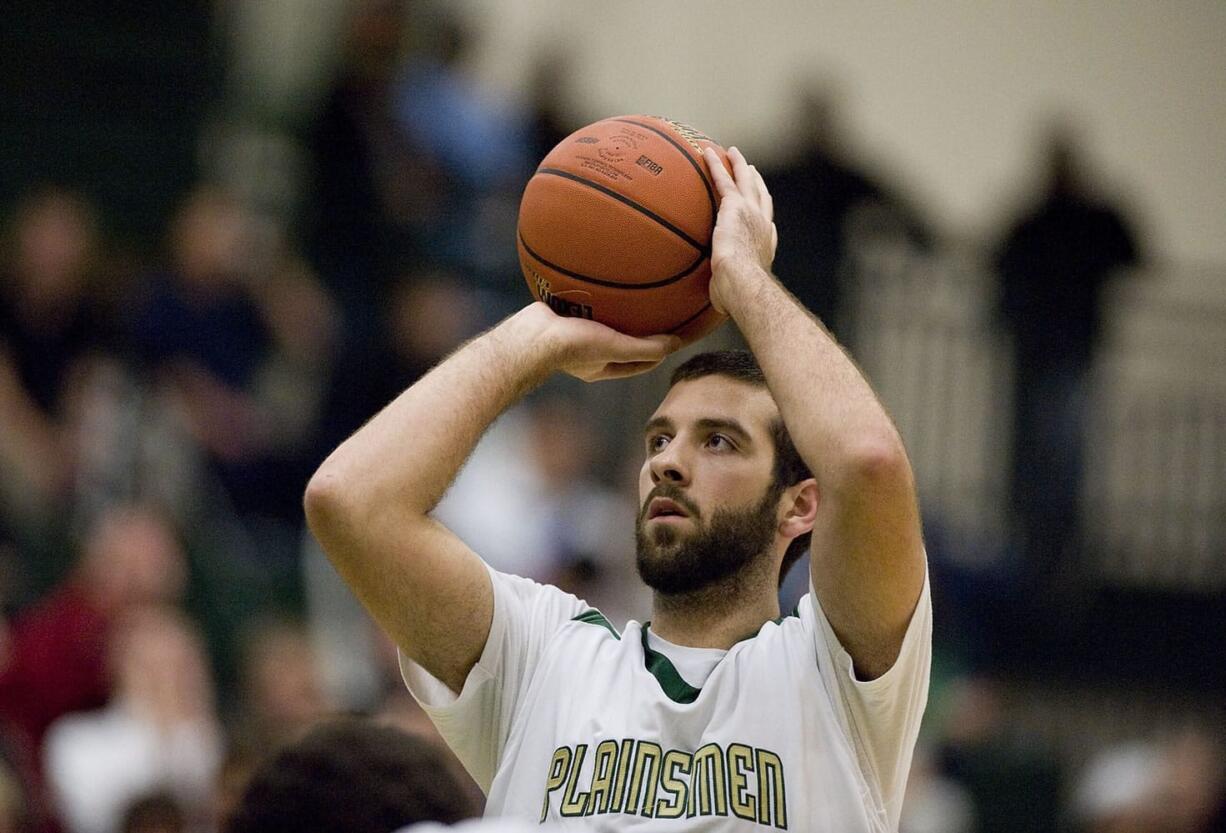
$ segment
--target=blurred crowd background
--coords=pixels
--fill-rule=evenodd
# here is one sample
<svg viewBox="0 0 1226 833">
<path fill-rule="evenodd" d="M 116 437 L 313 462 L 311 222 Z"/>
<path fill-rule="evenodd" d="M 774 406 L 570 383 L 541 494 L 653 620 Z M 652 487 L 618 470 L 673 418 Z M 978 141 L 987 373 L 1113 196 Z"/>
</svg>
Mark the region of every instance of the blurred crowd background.
<svg viewBox="0 0 1226 833">
<path fill-rule="evenodd" d="M 131 3 L 8 3 L 0 15 L 0 605 L 0 831 L 90 833 L 215 830 L 255 765 L 327 714 L 366 714 L 435 737 L 399 681 L 394 650 L 354 603 L 304 529 L 300 499 L 307 478 L 327 452 L 452 348 L 529 300 L 514 254 L 517 198 L 539 158 L 576 127 L 614 113 L 666 112 L 742 148 L 763 168 L 778 210 L 778 277 L 849 346 L 901 427 L 919 479 L 937 618 L 932 697 L 901 824 L 904 833 L 1222 831 L 1226 826 L 1226 213 L 1180 213 L 1188 201 L 1226 206 L 1226 64 L 1220 59 L 1226 16 L 1214 2 L 1106 12 L 1137 45 L 1135 66 L 1107 81 L 1074 53 L 1033 67 L 1043 107 L 1012 112 L 1028 157 L 954 212 L 881 148 L 905 147 L 930 162 L 965 140 L 898 122 L 879 142 L 857 117 L 855 61 L 822 52 L 822 12 L 785 2 L 733 13 L 733 4 L 444 3 L 350 0 Z M 619 623 L 650 611 L 631 564 L 640 434 L 667 374 L 593 387 L 557 379 L 495 424 L 437 513 L 495 567 L 557 584 L 586 597 Z M 1091 12 L 994 4 L 996 25 L 957 3 L 936 3 L 931 15 L 969 16 L 967 50 L 1002 56 L 970 77 L 921 60 L 914 68 L 935 109 L 952 100 L 990 101 L 1016 56 L 1052 49 L 1026 40 L 1045 15 L 1085 23 Z M 1099 126 L 1155 100 L 1171 107 L 1138 117 L 1169 142 L 1135 147 Z M 764 106 L 754 74 L 785 62 L 787 82 L 769 84 L 773 121 L 731 136 Z M 1219 70 L 1194 89 L 1168 84 L 1178 62 Z M 890 33 L 889 7 L 830 13 Z M 1113 36 L 1107 24 L 1067 36 L 1090 54 Z M 906 11 L 917 42 L 952 27 Z M 1085 77 L 1116 97 L 1079 107 Z M 780 591 L 786 605 L 805 591 L 802 566 Z M 699 348 L 737 343 L 729 326 Z M 966 156 L 965 170 L 983 173 L 987 154 Z"/>
</svg>

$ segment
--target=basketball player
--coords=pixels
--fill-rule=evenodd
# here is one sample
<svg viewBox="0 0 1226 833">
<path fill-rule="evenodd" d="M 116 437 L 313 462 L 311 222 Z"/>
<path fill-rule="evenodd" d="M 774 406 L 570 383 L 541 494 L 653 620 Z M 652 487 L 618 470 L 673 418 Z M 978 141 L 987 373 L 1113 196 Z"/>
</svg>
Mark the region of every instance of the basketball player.
<svg viewBox="0 0 1226 833">
<path fill-rule="evenodd" d="M 306 493 L 307 520 L 343 576 L 401 648 L 404 680 L 488 796 L 487 814 L 566 822 L 580 817 L 590 829 L 852 832 L 894 830 L 927 692 L 930 656 L 931 610 L 913 476 L 897 431 L 850 358 L 769 272 L 776 244 L 770 196 L 757 171 L 733 148 L 731 176 L 706 152 L 721 201 L 712 242 L 710 302 L 735 320 L 754 354 L 705 354 L 681 366 L 666 397 L 646 424 L 637 529 L 637 568 L 654 593 L 653 620 L 617 631 L 597 612 L 560 590 L 494 571 L 429 515 L 483 432 L 501 412 L 556 370 L 594 381 L 652 369 L 678 344 L 669 336 L 634 339 L 587 320 L 559 317 L 535 303 L 464 346 L 395 400 L 334 452 L 315 474 Z M 811 591 L 792 614 L 781 616 L 776 596 L 780 575 L 811 539 Z"/>
</svg>

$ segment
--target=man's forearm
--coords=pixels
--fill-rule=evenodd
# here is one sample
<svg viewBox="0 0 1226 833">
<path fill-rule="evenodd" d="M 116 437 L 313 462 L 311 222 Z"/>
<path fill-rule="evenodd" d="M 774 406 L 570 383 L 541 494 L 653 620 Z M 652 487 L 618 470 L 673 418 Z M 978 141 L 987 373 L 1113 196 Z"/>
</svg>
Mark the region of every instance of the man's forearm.
<svg viewBox="0 0 1226 833">
<path fill-rule="evenodd" d="M 589 381 L 627 376 L 656 366 L 676 345 L 676 338 L 635 339 L 588 320 L 560 318 L 538 301 L 465 345 L 397 398 L 331 454 L 308 483 L 303 502 L 309 527 L 339 572 L 365 606 L 405 654 L 457 693 L 484 649 L 493 617 L 493 587 L 485 564 L 459 538 L 428 516 L 448 487 L 488 426 L 507 408 L 556 369 Z"/>
<path fill-rule="evenodd" d="M 922 540 L 913 476 L 898 432 L 857 367 L 829 333 L 768 272 L 776 244 L 771 197 L 760 175 L 735 148 L 729 150 L 734 176 L 725 172 L 715 154 L 707 150 L 706 159 L 722 201 L 712 242 L 711 302 L 734 318 L 760 365 L 795 447 L 814 475 L 817 487 L 807 500 L 792 505 L 791 518 L 812 517 L 811 579 L 829 621 L 864 679 L 872 679 L 892 667 L 921 591 L 924 575 Z M 797 484 L 799 499 L 807 486 Z"/>
<path fill-rule="evenodd" d="M 820 484 L 830 484 L 851 465 L 880 459 L 882 455 L 902 455 L 902 446 L 892 422 L 857 366 L 824 326 L 801 305 L 774 277 L 758 266 L 747 263 L 730 268 L 722 278 L 718 291 L 725 307 L 742 332 L 763 371 L 798 452 L 809 465 Z"/>
<path fill-rule="evenodd" d="M 398 397 L 333 452 L 316 473 L 312 486 L 320 490 L 341 489 L 346 503 L 371 509 L 386 507 L 424 516 L 437 504 L 488 426 L 504 411 L 547 377 L 553 369 L 548 345 L 543 341 L 538 323 L 522 311 L 463 346 Z"/>
</svg>

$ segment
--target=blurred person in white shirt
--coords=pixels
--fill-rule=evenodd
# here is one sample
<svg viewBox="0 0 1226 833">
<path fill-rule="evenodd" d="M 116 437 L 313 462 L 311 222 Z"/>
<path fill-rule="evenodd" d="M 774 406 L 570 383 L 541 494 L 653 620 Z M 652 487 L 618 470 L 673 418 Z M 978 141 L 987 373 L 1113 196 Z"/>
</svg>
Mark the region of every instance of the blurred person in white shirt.
<svg viewBox="0 0 1226 833">
<path fill-rule="evenodd" d="M 110 644 L 115 686 L 110 703 L 100 711 L 67 715 L 52 726 L 45 745 L 45 764 L 53 797 L 69 833 L 114 833 L 132 800 L 161 788 L 179 800 L 190 814 L 204 807 L 223 751 L 223 740 L 215 712 L 213 688 L 203 643 L 194 625 L 176 609 L 148 606 L 131 612 L 123 621 Z"/>
</svg>

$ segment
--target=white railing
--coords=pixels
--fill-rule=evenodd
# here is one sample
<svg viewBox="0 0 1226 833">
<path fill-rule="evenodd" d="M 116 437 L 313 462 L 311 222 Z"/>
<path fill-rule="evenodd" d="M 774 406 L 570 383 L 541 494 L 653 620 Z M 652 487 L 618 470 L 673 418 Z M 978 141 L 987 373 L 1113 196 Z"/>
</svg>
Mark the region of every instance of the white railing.
<svg viewBox="0 0 1226 833">
<path fill-rule="evenodd" d="M 1108 292 L 1104 332 L 1090 386 L 1082 503 L 1087 573 L 1106 583 L 1207 591 L 1226 589 L 1226 269 L 1190 271 L 1160 268 L 1121 276 Z M 993 558 L 1005 541 L 1012 366 L 1008 343 L 994 319 L 996 283 L 984 257 L 974 252 L 946 251 L 927 256 L 880 241 L 859 250 L 848 315 L 851 348 L 899 425 L 913 457 L 926 514 L 956 536 L 962 559 Z"/>
</svg>

